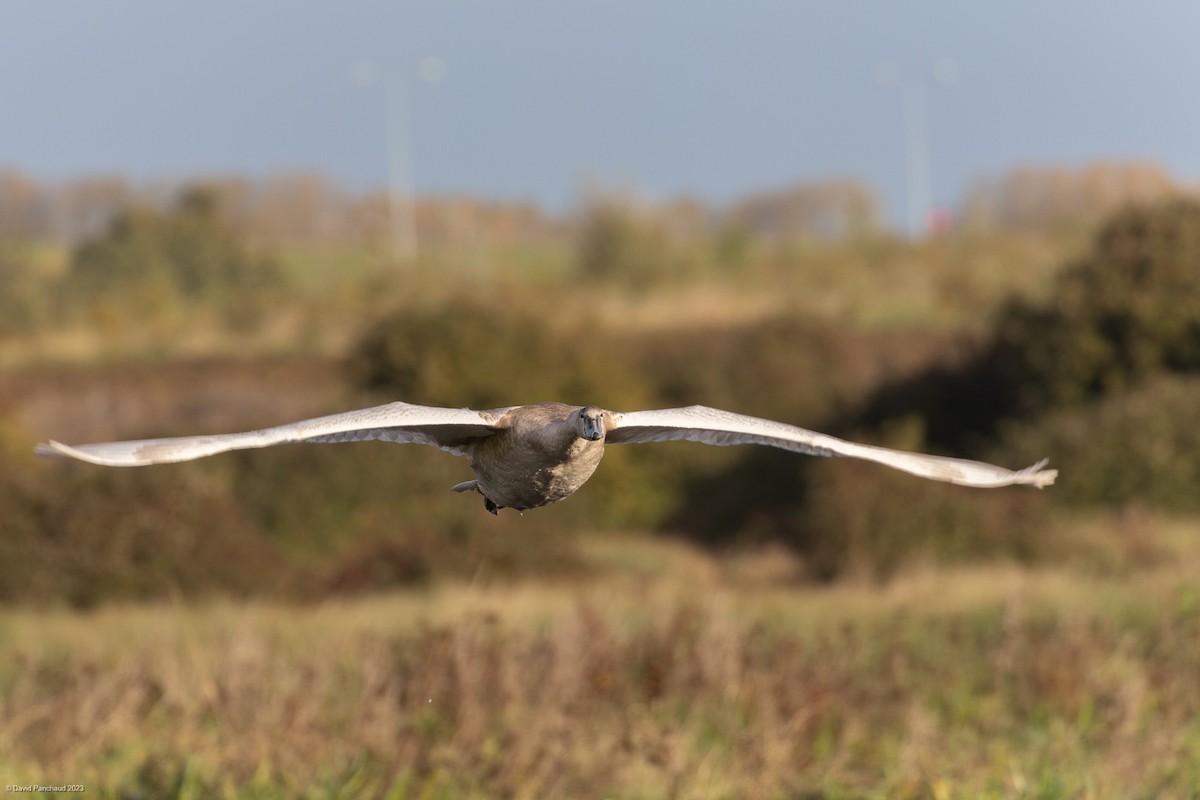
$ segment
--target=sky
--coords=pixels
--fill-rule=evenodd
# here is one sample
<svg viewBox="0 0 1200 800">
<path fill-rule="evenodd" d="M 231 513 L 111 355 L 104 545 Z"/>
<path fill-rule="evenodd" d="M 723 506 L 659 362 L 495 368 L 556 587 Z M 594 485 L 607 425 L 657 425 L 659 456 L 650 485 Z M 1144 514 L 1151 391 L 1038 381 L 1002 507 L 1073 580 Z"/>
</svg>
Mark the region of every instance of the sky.
<svg viewBox="0 0 1200 800">
<path fill-rule="evenodd" d="M 1193 0 L 1008 0 L 1001 2 L 866 0 L 692 0 L 688 2 L 539 0 L 382 2 L 108 0 L 104 3 L 0 0 L 0 166 L 52 181 L 117 172 L 135 180 L 316 170 L 352 191 L 384 188 L 393 177 L 423 194 L 467 194 L 492 199 L 534 201 L 553 211 L 572 208 L 589 184 L 632 190 L 653 201 L 687 193 L 720 205 L 752 191 L 833 178 L 856 178 L 868 184 L 884 199 L 890 220 L 904 226 L 910 189 L 928 182 L 933 205 L 953 207 L 976 180 L 997 177 L 1021 165 L 1081 165 L 1093 160 L 1134 159 L 1158 162 L 1185 183 L 1200 180 L 1200 4 Z"/>
</svg>

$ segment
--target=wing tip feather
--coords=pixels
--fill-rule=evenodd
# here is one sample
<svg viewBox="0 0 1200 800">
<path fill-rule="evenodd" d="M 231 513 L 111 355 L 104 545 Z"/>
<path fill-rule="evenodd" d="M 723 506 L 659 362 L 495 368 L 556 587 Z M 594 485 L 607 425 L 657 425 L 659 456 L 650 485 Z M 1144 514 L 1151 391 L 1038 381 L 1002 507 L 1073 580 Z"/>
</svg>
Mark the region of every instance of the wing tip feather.
<svg viewBox="0 0 1200 800">
<path fill-rule="evenodd" d="M 54 440 L 49 440 L 48 442 L 35 444 L 34 453 L 37 457 L 49 458 L 62 457 L 68 454 L 63 450 L 67 449 L 65 445 Z"/>
<path fill-rule="evenodd" d="M 127 458 L 106 457 L 93 454 L 81 448 L 73 447 L 54 440 L 50 440 L 46 443 L 40 443 L 35 446 L 35 455 L 43 457 L 65 457 L 102 466 L 139 466 L 149 462 L 132 455 Z"/>
<path fill-rule="evenodd" d="M 1017 483 L 1026 484 L 1041 489 L 1054 484 L 1058 474 L 1058 469 L 1043 469 L 1048 463 L 1049 459 L 1044 458 L 1031 466 L 1017 473 Z"/>
</svg>

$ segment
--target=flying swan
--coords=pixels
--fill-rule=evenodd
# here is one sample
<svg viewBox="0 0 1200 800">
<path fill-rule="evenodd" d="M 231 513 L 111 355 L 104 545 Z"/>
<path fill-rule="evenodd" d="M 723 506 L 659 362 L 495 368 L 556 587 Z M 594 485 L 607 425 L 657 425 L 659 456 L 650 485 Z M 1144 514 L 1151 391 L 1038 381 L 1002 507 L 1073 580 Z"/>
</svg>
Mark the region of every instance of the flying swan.
<svg viewBox="0 0 1200 800">
<path fill-rule="evenodd" d="M 697 405 L 673 409 L 615 412 L 592 406 L 580 407 L 554 402 L 485 410 L 442 408 L 395 402 L 384 405 L 306 420 L 250 432 L 127 441 L 70 446 L 54 441 L 37 445 L 35 452 L 43 456 L 65 456 L 103 466 L 134 466 L 185 461 L 229 451 L 298 442 L 329 443 L 374 440 L 431 445 L 469 459 L 476 479 L 457 484 L 451 491 L 481 493 L 487 510 L 495 515 L 500 508 L 527 510 L 563 500 L 579 489 L 595 471 L 603 455 L 605 445 L 683 440 L 715 445 L 759 444 L 810 455 L 851 457 L 876 462 L 921 477 L 968 486 L 991 488 L 1019 484 L 1044 487 L 1053 483 L 1058 470 L 1045 470 L 1046 458 L 1023 470 L 1012 471 L 982 462 L 908 452 L 855 443 L 791 425 Z"/>
</svg>

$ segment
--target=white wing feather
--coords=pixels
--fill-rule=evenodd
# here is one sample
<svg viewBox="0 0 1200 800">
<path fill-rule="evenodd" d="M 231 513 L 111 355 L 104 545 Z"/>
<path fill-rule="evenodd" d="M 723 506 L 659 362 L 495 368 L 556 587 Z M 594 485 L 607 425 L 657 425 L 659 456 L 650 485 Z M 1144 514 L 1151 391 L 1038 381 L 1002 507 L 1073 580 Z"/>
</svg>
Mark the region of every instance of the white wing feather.
<svg viewBox="0 0 1200 800">
<path fill-rule="evenodd" d="M 321 417 L 249 432 L 113 442 L 70 446 L 54 441 L 37 445 L 35 452 L 43 456 L 65 456 L 104 466 L 134 466 L 185 461 L 233 450 L 259 448 L 293 442 L 341 442 L 379 440 L 393 442 L 430 444 L 460 456 L 466 454 L 471 440 L 491 435 L 496 430 L 492 425 L 510 409 L 475 410 L 432 407 L 395 402 L 380 406 Z"/>
<path fill-rule="evenodd" d="M 701 406 L 690 406 L 682 408 L 613 413 L 614 427 L 606 436 L 607 443 L 633 443 L 684 440 L 716 445 L 759 444 L 811 455 L 844 456 L 874 461 L 917 476 L 969 486 L 990 488 L 1018 484 L 1032 485 L 1041 488 L 1054 483 L 1058 470 L 1042 470 L 1048 460 L 1043 460 L 1025 469 L 1014 471 L 986 463 L 962 459 L 914 453 L 855 443 L 787 424 Z"/>
</svg>

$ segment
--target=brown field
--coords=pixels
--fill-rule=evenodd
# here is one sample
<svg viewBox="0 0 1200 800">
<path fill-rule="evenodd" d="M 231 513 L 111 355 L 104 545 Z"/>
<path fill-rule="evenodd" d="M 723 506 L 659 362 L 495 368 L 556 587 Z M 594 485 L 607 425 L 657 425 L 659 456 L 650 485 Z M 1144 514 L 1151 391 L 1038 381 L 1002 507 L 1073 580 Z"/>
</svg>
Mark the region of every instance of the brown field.
<svg viewBox="0 0 1200 800">
<path fill-rule="evenodd" d="M 1195 581 L 1200 558 L 1192 523 L 1145 517 L 1138 527 L 1166 557 L 1136 574 L 1102 576 L 1058 568 L 985 567 L 917 570 L 886 584 L 799 588 L 787 581 L 789 556 L 779 550 L 718 559 L 673 542 L 596 534 L 581 543 L 596 570 L 590 579 L 557 582 L 468 583 L 297 607 L 266 602 L 115 606 L 88 613 L 6 610 L 0 616 L 0 772 L 10 784 L 79 782 L 101 797 L 697 797 L 1193 797 L 1200 782 L 1200 592 Z M 1064 523 L 1046 535 L 1117 536 L 1127 523 L 1097 519 Z"/>
</svg>

